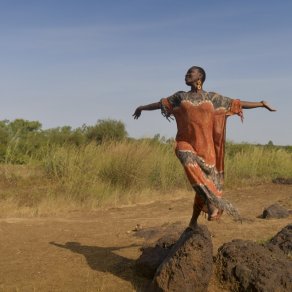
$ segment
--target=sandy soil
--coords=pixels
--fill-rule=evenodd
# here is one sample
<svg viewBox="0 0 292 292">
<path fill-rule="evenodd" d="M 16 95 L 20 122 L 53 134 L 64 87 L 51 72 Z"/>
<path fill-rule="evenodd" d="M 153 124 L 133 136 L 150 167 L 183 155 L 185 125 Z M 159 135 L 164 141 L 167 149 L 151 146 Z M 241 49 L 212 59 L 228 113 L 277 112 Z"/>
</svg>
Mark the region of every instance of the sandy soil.
<svg viewBox="0 0 292 292">
<path fill-rule="evenodd" d="M 98 211 L 84 214 L 77 211 L 65 215 L 61 218 L 54 217 L 38 218 L 0 218 L 0 291 L 137 291 L 147 283 L 146 279 L 138 277 L 134 271 L 134 264 L 140 253 L 139 248 L 145 243 L 145 239 L 135 236 L 135 225 L 140 224 L 142 228 L 157 227 L 167 223 L 173 223 L 179 221 L 186 225 L 191 215 L 193 198 L 188 197 L 165 201 L 158 201 L 153 203 Z M 233 221 L 226 214 L 220 222 L 209 222 L 201 215 L 199 223 L 207 225 L 212 235 L 214 247 L 214 255 L 223 243 L 236 238 L 247 239 L 260 242 L 269 239 L 282 228 L 292 221 L 291 217 L 283 219 L 265 220 L 256 217 L 262 213 L 264 208 L 276 202 L 287 208 L 292 210 L 292 185 L 275 185 L 271 184 L 227 192 L 225 196 L 237 206 L 241 213 L 246 218 L 241 224 Z M 209 286 L 209 291 L 224 291 L 214 275 Z"/>
</svg>

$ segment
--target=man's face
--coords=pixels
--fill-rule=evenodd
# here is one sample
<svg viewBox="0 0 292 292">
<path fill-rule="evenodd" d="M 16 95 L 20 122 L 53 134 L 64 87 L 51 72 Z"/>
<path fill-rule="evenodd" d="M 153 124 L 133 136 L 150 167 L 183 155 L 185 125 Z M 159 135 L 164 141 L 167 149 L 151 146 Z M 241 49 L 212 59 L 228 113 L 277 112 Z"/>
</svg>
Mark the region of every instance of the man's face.
<svg viewBox="0 0 292 292">
<path fill-rule="evenodd" d="M 197 80 L 201 78 L 201 73 L 197 70 L 199 69 L 189 69 L 186 74 L 185 77 L 185 83 L 189 86 L 195 85 L 197 81 Z"/>
</svg>

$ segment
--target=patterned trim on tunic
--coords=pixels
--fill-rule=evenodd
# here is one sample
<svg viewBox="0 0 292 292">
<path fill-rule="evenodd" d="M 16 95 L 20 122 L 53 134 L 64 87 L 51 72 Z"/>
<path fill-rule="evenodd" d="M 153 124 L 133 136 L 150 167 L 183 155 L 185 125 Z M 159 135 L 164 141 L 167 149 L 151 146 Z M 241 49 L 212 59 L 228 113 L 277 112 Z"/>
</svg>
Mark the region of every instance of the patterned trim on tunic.
<svg viewBox="0 0 292 292">
<path fill-rule="evenodd" d="M 171 115 L 168 110 L 166 106 L 161 102 L 160 101 L 161 113 L 162 115 L 169 120 L 169 118 Z"/>
<path fill-rule="evenodd" d="M 195 184 L 197 185 L 192 185 L 193 188 L 196 192 L 203 200 L 207 206 L 208 208 L 211 203 L 213 205 L 220 210 L 223 210 L 237 221 L 242 221 L 242 217 L 240 215 L 238 211 L 230 202 L 223 198 L 216 197 L 208 188 L 208 187 L 202 184 Z"/>
<path fill-rule="evenodd" d="M 183 91 L 180 91 L 167 98 L 166 99 L 169 104 L 173 109 L 179 107 L 181 103 L 182 98 L 181 97 L 181 93 L 183 93 Z M 170 121 L 169 118 L 173 115 L 171 111 L 163 102 L 164 99 L 162 99 L 160 100 L 161 114 L 169 121 Z"/>
<path fill-rule="evenodd" d="M 180 106 L 181 102 L 184 98 L 183 96 L 185 92 L 181 91 L 180 91 L 176 93 L 168 98 L 168 99 L 170 103 L 173 107 L 173 108 L 178 107 Z"/>
<path fill-rule="evenodd" d="M 161 112 L 163 116 L 169 119 L 172 114 L 172 110 L 174 110 L 180 106 L 182 102 L 188 102 L 195 106 L 198 106 L 204 103 L 212 103 L 215 111 L 222 110 L 229 111 L 232 103 L 232 98 L 226 97 L 214 92 L 206 92 L 204 91 L 199 94 L 190 91 L 190 92 L 179 91 L 172 95 L 166 98 L 169 104 L 172 108 L 171 110 L 167 108 L 167 106 L 162 102 L 163 98 L 160 102 L 161 106 Z"/>
<path fill-rule="evenodd" d="M 185 99 L 187 100 L 182 100 L 182 104 L 183 102 L 188 103 L 189 103 L 193 106 L 199 106 L 206 103 L 212 104 L 213 103 L 209 100 L 199 100 L 201 101 L 197 100 L 194 101 L 190 100 L 189 100 Z"/>
<path fill-rule="evenodd" d="M 214 92 L 211 92 L 207 93 L 209 97 L 212 102 L 215 109 L 218 109 L 223 108 L 227 110 L 229 110 L 231 106 L 232 100 L 231 98 L 226 97 Z"/>
<path fill-rule="evenodd" d="M 215 167 L 215 165 L 209 165 L 205 163 L 204 159 L 200 157 L 193 152 L 188 150 L 177 150 L 177 155 L 179 159 L 184 166 L 197 164 L 201 169 L 205 175 L 207 179 L 211 180 L 219 191 L 222 191 L 223 185 L 223 179 L 224 173 L 222 172 L 218 172 Z"/>
</svg>

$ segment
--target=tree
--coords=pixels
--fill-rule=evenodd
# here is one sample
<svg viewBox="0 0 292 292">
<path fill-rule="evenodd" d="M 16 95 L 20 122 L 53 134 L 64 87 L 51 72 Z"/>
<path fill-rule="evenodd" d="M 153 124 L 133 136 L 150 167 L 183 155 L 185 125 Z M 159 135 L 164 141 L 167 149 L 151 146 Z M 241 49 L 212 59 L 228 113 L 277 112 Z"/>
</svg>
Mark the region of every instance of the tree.
<svg viewBox="0 0 292 292">
<path fill-rule="evenodd" d="M 267 144 L 269 146 L 274 146 L 273 142 L 270 140 L 269 141 Z"/>
<path fill-rule="evenodd" d="M 119 141 L 125 139 L 128 135 L 126 131 L 125 126 L 121 121 L 107 119 L 105 120 L 98 120 L 95 126 L 88 126 L 86 131 L 86 135 L 89 140 L 94 140 L 98 143 L 102 143 L 102 142 L 110 140 L 113 141 Z"/>
<path fill-rule="evenodd" d="M 15 119 L 14 121 L 9 123 L 8 126 L 12 132 L 12 133 L 25 134 L 29 133 L 30 132 L 37 132 L 41 130 L 42 124 L 38 121 L 31 121 L 20 119 Z"/>
</svg>

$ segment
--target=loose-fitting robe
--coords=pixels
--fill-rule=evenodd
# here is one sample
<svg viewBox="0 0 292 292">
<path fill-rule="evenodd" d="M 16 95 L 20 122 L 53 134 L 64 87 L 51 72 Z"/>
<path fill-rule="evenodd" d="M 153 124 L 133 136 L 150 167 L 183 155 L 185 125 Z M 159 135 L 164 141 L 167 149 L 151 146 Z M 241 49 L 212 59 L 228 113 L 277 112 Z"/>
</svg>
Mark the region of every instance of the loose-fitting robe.
<svg viewBox="0 0 292 292">
<path fill-rule="evenodd" d="M 236 99 L 232 99 L 213 92 L 209 92 L 201 91 L 200 93 L 180 91 L 169 97 L 161 99 L 161 106 L 162 114 L 167 117 L 174 115 L 177 125 L 176 147 L 175 151 L 185 170 L 187 176 L 192 186 L 196 192 L 195 203 L 203 210 L 211 204 L 235 217 L 239 217 L 238 213 L 228 201 L 222 199 L 222 194 L 224 167 L 224 153 L 226 122 L 227 117 L 233 114 L 237 114 L 242 116 L 242 111 L 240 101 Z"/>
</svg>

